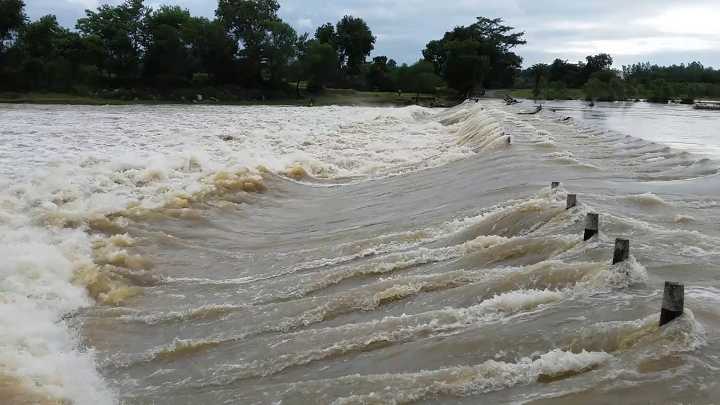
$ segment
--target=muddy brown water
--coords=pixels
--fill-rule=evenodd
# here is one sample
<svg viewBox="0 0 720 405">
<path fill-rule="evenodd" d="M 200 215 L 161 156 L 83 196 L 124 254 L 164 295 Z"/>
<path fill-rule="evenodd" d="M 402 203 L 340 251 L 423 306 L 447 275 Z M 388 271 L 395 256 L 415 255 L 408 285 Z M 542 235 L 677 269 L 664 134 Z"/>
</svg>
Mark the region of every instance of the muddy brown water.
<svg viewBox="0 0 720 405">
<path fill-rule="evenodd" d="M 92 116 L 95 130 L 123 134 L 120 142 L 70 148 L 52 143 L 54 157 L 40 158 L 39 166 L 56 165 L 78 176 L 48 185 L 4 165 L 11 192 L 4 212 L 21 212 L 29 219 L 12 228 L 48 232 L 47 243 L 86 272 L 66 287 L 90 291 L 95 297 L 56 311 L 69 343 L 57 349 L 90 362 L 96 388 L 74 389 L 79 379 L 51 376 L 68 363 L 50 355 L 50 372 L 0 369 L 36 393 L 80 403 L 89 399 L 127 404 L 490 403 L 712 403 L 718 398 L 720 273 L 720 183 L 713 149 L 682 148 L 692 137 L 679 128 L 662 135 L 664 143 L 634 133 L 625 114 L 636 114 L 631 122 L 661 121 L 671 128 L 686 119 L 701 141 L 719 128 L 711 115 L 694 116 L 671 106 L 638 105 L 618 114 L 616 105 L 601 105 L 593 112 L 578 103 L 564 103 L 535 115 L 519 115 L 529 104 L 507 107 L 493 100 L 461 105 L 450 110 L 257 107 L 208 111 L 181 106 L 156 108 L 6 107 L 0 120 L 15 118 L 12 134 L 1 135 L 16 142 L 2 152 L 4 156 L 29 156 L 18 140 L 35 120 L 58 114 L 64 117 L 53 130 L 70 140 L 69 129 Z M 682 281 L 686 286 L 686 315 L 664 328 L 657 327 L 664 280 Z M 611 266 L 614 239 L 620 237 L 631 239 L 631 260 Z M 582 239 L 585 215 L 592 212 L 600 214 L 600 234 L 586 243 Z M 73 257 L 56 238 L 71 233 L 88 247 Z M 156 163 L 159 155 L 183 156 L 190 141 L 202 149 L 179 164 Z M 4 356 L 21 366 L 20 346 L 5 345 Z M 27 305 L 44 315 L 55 302 L 48 298 Z M 9 313 L 18 299 L 9 288 L 1 301 Z M 150 158 L 123 164 L 118 150 Z M 566 194 L 577 193 L 578 207 L 565 210 Z M 228 116 L 246 126 L 247 132 L 222 124 Z M 179 136 L 174 139 L 160 124 L 144 125 L 155 116 Z M 224 132 L 235 134 L 239 141 L 218 139 Z M 19 267 L 3 271 L 8 280 Z M 552 191 L 550 181 L 562 182 Z"/>
</svg>

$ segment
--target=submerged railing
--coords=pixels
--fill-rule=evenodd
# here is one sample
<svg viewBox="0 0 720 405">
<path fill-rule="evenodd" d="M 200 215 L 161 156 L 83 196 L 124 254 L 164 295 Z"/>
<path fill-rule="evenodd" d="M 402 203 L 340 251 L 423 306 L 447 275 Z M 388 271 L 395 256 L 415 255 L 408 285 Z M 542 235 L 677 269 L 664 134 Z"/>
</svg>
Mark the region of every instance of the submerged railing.
<svg viewBox="0 0 720 405">
<path fill-rule="evenodd" d="M 659 326 L 664 326 L 680 316 L 684 313 L 684 284 L 676 282 L 665 281 L 660 315 Z M 613 255 L 612 264 L 615 265 L 629 260 L 630 246 L 630 239 L 616 238 Z M 586 222 L 584 232 L 584 241 L 587 241 L 599 234 L 599 214 L 595 213 L 588 213 L 586 216 Z M 566 209 L 571 209 L 577 206 L 577 194 L 567 194 Z M 553 181 L 550 186 L 552 191 L 558 190 L 561 182 Z M 720 109 L 720 103 L 718 103 L 718 109 Z"/>
</svg>

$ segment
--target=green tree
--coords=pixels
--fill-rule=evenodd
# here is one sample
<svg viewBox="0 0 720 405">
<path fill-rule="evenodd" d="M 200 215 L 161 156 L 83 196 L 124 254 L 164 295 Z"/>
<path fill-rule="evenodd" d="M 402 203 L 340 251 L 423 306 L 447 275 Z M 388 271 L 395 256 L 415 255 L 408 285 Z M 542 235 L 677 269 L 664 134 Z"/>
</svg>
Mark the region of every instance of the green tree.
<svg viewBox="0 0 720 405">
<path fill-rule="evenodd" d="M 60 26 L 57 21 L 56 16 L 52 15 L 47 15 L 26 25 L 21 31 L 18 39 L 19 45 L 30 57 L 49 60 L 56 56 L 60 42 L 69 32 Z"/>
<path fill-rule="evenodd" d="M 298 37 L 296 31 L 289 25 L 281 21 L 275 21 L 270 24 L 268 37 L 264 46 L 264 55 L 267 59 L 270 71 L 270 75 L 271 79 L 276 85 L 280 83 L 282 79 L 287 72 L 291 62 L 296 57 Z"/>
<path fill-rule="evenodd" d="M 335 31 L 335 26 L 331 23 L 326 23 L 317 28 L 314 37 L 319 43 L 332 45 L 337 51 L 337 35 Z"/>
<path fill-rule="evenodd" d="M 600 80 L 596 78 L 592 78 L 585 84 L 583 88 L 585 96 L 588 101 L 592 100 L 593 101 L 603 98 L 606 93 L 606 89 L 604 84 Z"/>
<path fill-rule="evenodd" d="M 117 6 L 102 5 L 97 11 L 85 10 L 86 17 L 78 19 L 76 26 L 81 33 L 98 38 L 102 43 L 104 55 L 100 69 L 106 72 L 108 79 L 120 84 L 131 84 L 138 76 L 141 66 L 144 38 L 143 26 L 145 18 L 150 11 L 144 4 L 142 0 L 125 0 L 125 2 Z"/>
<path fill-rule="evenodd" d="M 260 79 L 263 46 L 266 42 L 273 23 L 279 21 L 277 14 L 280 6 L 276 0 L 219 0 L 216 16 L 223 24 L 229 34 L 233 36 L 238 45 L 239 52 L 243 66 L 244 75 L 248 84 L 255 82 Z"/>
<path fill-rule="evenodd" d="M 688 64 L 682 63 L 678 65 L 662 66 L 654 65 L 646 62 L 623 66 L 623 75 L 625 82 L 637 89 L 636 96 L 644 97 L 651 101 L 665 102 L 669 99 L 680 98 L 689 104 L 697 98 L 706 97 L 717 97 L 720 80 L 720 70 L 704 66 L 698 62 L 692 62 Z"/>
<path fill-rule="evenodd" d="M 366 58 L 374 48 L 375 40 L 376 40 L 368 26 L 363 19 L 347 15 L 337 23 L 336 30 L 336 36 L 337 50 L 339 54 L 340 63 L 345 65 L 346 69 L 351 74 L 355 74 L 359 73 L 360 68 L 365 62 Z"/>
<path fill-rule="evenodd" d="M 161 85 L 161 87 L 178 86 L 185 84 L 196 67 L 196 62 L 192 57 L 193 35 L 197 32 L 192 26 L 195 22 L 188 10 L 175 6 L 162 6 L 147 16 L 144 26 L 145 34 L 144 39 L 145 43 L 144 76 L 151 81 Z"/>
<path fill-rule="evenodd" d="M 533 80 L 533 96 L 535 100 L 540 99 L 544 92 L 547 86 L 549 70 L 549 66 L 547 64 L 539 63 L 532 66 L 529 70 L 532 76 Z"/>
<path fill-rule="evenodd" d="M 70 74 L 68 61 L 63 56 L 61 52 L 69 35 L 68 31 L 59 25 L 54 15 L 46 15 L 37 20 L 27 24 L 20 30 L 16 45 L 24 57 L 23 67 L 25 83 L 33 88 L 67 87 Z"/>
<path fill-rule="evenodd" d="M 548 83 L 546 93 L 546 99 L 551 100 L 562 100 L 571 99 L 567 90 L 567 86 L 565 82 L 561 81 L 554 81 Z"/>
<path fill-rule="evenodd" d="M 585 85 L 584 90 L 587 99 L 592 100 L 609 101 L 624 100 L 627 96 L 626 84 L 619 76 L 617 71 L 608 69 L 604 69 L 593 74 Z"/>
<path fill-rule="evenodd" d="M 237 52 L 238 43 L 226 34 L 224 24 L 218 20 L 212 21 L 205 18 L 194 18 L 191 26 L 193 31 L 192 38 L 192 51 L 195 59 L 199 65 L 198 70 L 209 75 L 212 81 L 216 83 L 229 83 L 236 80 L 237 69 L 235 56 Z"/>
<path fill-rule="evenodd" d="M 672 95 L 672 90 L 669 83 L 663 79 L 658 79 L 649 83 L 648 96 L 647 98 L 649 102 L 666 103 L 671 99 Z"/>
<path fill-rule="evenodd" d="M 324 86 L 334 78 L 339 57 L 337 53 L 330 44 L 325 43 L 321 43 L 315 40 L 311 40 L 307 46 L 307 50 L 303 56 L 302 61 L 304 68 L 304 75 L 309 82 L 308 89 L 312 91 L 322 90 Z"/>
<path fill-rule="evenodd" d="M 410 81 L 411 87 L 408 91 L 414 91 L 418 97 L 422 93 L 435 93 L 437 87 L 442 84 L 442 79 L 435 73 L 433 64 L 423 60 L 421 60 L 410 67 L 411 80 Z"/>
<path fill-rule="evenodd" d="M 555 59 L 551 65 L 550 63 L 548 74 L 548 80 L 552 82 L 563 82 L 567 87 L 574 88 L 581 87 L 584 83 L 580 65 L 575 63 L 568 63 L 567 61 L 559 59 Z"/>
<path fill-rule="evenodd" d="M 582 75 L 585 80 L 588 80 L 593 74 L 610 69 L 613 63 L 613 58 L 609 54 L 603 53 L 586 57 L 586 63 L 582 67 Z"/>
<path fill-rule="evenodd" d="M 4 50 L 5 41 L 11 39 L 16 32 L 26 23 L 27 19 L 24 12 L 25 5 L 23 0 L 0 0 L 0 53 Z"/>
<path fill-rule="evenodd" d="M 373 59 L 373 63 L 368 67 L 367 82 L 369 87 L 374 90 L 387 91 L 391 91 L 395 90 L 395 84 L 392 75 L 392 71 L 396 66 L 391 65 L 386 56 L 378 56 Z"/>
<path fill-rule="evenodd" d="M 489 52 L 483 49 L 486 45 L 478 41 L 468 40 L 451 41 L 445 44 L 446 58 L 445 66 L 443 70 L 444 76 L 449 86 L 468 96 L 479 87 L 484 87 L 484 81 L 490 70 L 491 69 Z"/>
<path fill-rule="evenodd" d="M 60 45 L 59 51 L 68 62 L 70 70 L 70 82 L 78 84 L 95 85 L 99 80 L 98 66 L 102 64 L 104 54 L 101 41 L 97 37 L 91 36 L 83 36 L 75 32 L 70 32 L 64 38 Z"/>
<path fill-rule="evenodd" d="M 625 83 L 621 79 L 617 77 L 613 77 L 608 83 L 609 88 L 612 99 L 612 101 L 619 100 L 626 100 L 627 94 Z"/>
<path fill-rule="evenodd" d="M 300 82 L 306 78 L 307 63 L 306 62 L 309 45 L 315 40 L 309 40 L 310 36 L 309 33 L 304 33 L 298 36 L 294 47 L 295 49 L 295 57 L 289 63 L 287 70 L 287 77 L 288 81 L 295 81 L 296 97 L 301 99 L 300 86 Z"/>
<path fill-rule="evenodd" d="M 397 87 L 405 92 L 417 93 L 418 97 L 421 93 L 435 93 L 436 88 L 442 85 L 442 80 L 435 72 L 434 64 L 425 60 L 421 60 L 410 66 L 404 64 L 397 69 L 396 76 Z"/>
<path fill-rule="evenodd" d="M 475 23 L 466 27 L 457 27 L 452 31 L 446 32 L 441 40 L 430 41 L 423 51 L 424 59 L 434 64 L 435 72 L 445 79 L 450 87 L 465 95 L 477 87 L 500 86 L 510 86 L 519 72 L 522 59 L 510 50 L 518 45 L 525 44 L 523 32 L 513 32 L 515 28 L 501 24 L 503 20 L 498 18 L 490 19 L 483 17 L 478 17 Z"/>
</svg>

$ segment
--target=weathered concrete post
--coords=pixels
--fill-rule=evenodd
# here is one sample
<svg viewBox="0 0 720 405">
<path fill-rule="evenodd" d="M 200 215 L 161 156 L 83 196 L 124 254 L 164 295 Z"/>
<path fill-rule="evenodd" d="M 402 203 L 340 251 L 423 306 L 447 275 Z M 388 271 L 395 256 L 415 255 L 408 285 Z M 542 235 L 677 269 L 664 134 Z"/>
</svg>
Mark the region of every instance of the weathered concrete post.
<svg viewBox="0 0 720 405">
<path fill-rule="evenodd" d="M 599 230 L 599 215 L 596 213 L 588 213 L 586 217 L 586 222 L 584 234 L 584 240 L 586 241 L 598 234 Z"/>
<path fill-rule="evenodd" d="M 630 243 L 628 239 L 622 239 L 618 238 L 615 242 L 615 245 L 613 259 L 613 264 L 620 263 L 626 261 L 629 257 Z"/>
<path fill-rule="evenodd" d="M 575 207 L 577 204 L 577 198 L 576 194 L 568 194 L 567 196 L 567 200 L 566 209 L 570 209 Z"/>
<path fill-rule="evenodd" d="M 555 189 L 559 187 L 560 183 L 561 182 L 554 181 L 552 182 L 551 183 L 551 189 Z"/>
<path fill-rule="evenodd" d="M 664 292 L 659 325 L 662 326 L 670 322 L 683 314 L 684 308 L 684 285 L 680 283 L 666 281 L 664 287 Z"/>
</svg>

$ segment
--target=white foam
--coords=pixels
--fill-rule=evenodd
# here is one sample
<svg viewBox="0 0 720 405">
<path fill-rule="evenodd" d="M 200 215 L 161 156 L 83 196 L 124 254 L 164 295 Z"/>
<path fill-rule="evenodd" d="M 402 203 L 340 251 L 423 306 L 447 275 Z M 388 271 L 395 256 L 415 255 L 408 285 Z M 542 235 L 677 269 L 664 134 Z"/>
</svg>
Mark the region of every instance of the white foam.
<svg viewBox="0 0 720 405">
<path fill-rule="evenodd" d="M 90 262 L 88 237 L 82 232 L 74 230 L 57 230 L 53 232 L 27 224 L 18 228 L 0 227 L 0 257 L 4 258 L 0 265 L 0 372 L 16 378 L 30 391 L 58 400 L 65 400 L 77 404 L 111 404 L 115 400 L 96 370 L 92 352 L 80 352 L 78 339 L 61 320 L 63 315 L 91 303 L 83 287 L 71 284 L 73 273 L 77 266 Z"/>
<path fill-rule="evenodd" d="M 429 110 L 419 107 L 393 108 L 325 107 L 311 109 L 288 107 L 145 107 L 86 108 L 81 118 L 54 107 L 38 111 L 33 108 L 11 110 L 3 115 L 2 126 L 14 133 L 39 133 L 19 141 L 12 139 L 8 147 L 13 160 L 3 161 L 0 171 L 15 180 L 5 199 L 17 201 L 17 208 L 34 209 L 37 215 L 60 215 L 72 219 L 122 210 L 131 203 L 141 202 L 141 207 L 152 208 L 160 206 L 178 195 L 192 194 L 211 186 L 210 176 L 219 170 L 234 171 L 262 166 L 278 173 L 300 164 L 311 176 L 322 178 L 360 177 L 393 175 L 440 165 L 473 155 L 472 147 L 457 145 L 457 136 L 437 121 L 444 116 L 433 117 Z M 232 134 L 231 142 L 220 139 Z M 48 134 L 64 134 L 59 138 Z M 41 157 L 36 150 L 44 150 Z"/>
<path fill-rule="evenodd" d="M 651 207 L 664 206 L 669 204 L 660 197 L 655 194 L 651 193 L 644 193 L 642 194 L 635 194 L 625 197 L 626 200 L 636 203 L 643 206 Z"/>
<path fill-rule="evenodd" d="M 359 380 L 366 381 L 374 386 L 368 393 L 351 395 L 334 401 L 336 405 L 375 403 L 388 403 L 397 404 L 413 402 L 437 395 L 444 395 L 462 397 L 495 391 L 517 385 L 532 383 L 541 376 L 555 376 L 570 372 L 582 372 L 603 365 L 612 359 L 612 355 L 602 352 L 587 352 L 573 353 L 555 349 L 536 358 L 523 358 L 515 363 L 510 363 L 490 360 L 478 365 L 469 367 L 458 367 L 407 374 L 393 374 L 369 376 L 349 376 L 338 379 L 338 383 L 344 382 L 348 384 Z"/>
<path fill-rule="evenodd" d="M 77 352 L 75 339 L 59 320 L 65 314 L 91 303 L 83 287 L 71 284 L 75 270 L 91 263 L 93 241 L 82 230 L 88 220 L 136 206 L 150 209 L 181 201 L 187 196 L 215 189 L 216 174 L 224 171 L 232 176 L 244 169 L 262 166 L 280 174 L 293 165 L 301 165 L 311 176 L 324 178 L 385 176 L 436 166 L 474 154 L 471 148 L 457 145 L 457 137 L 428 110 L 420 107 L 391 108 L 324 107 L 311 109 L 290 107 L 179 107 L 175 106 L 77 107 L 45 107 L 27 106 L 3 110 L 0 137 L 6 159 L 1 160 L 0 241 L 2 289 L 0 293 L 1 328 L 8 331 L 0 334 L 0 362 L 9 374 L 32 381 L 32 386 L 77 403 L 105 403 L 111 399 L 95 371 L 91 354 Z M 123 253 L 122 248 L 132 240 L 118 240 L 102 250 L 108 261 Z M 359 256 L 374 254 L 370 248 Z M 123 217 L 115 219 L 122 228 Z"/>
<path fill-rule="evenodd" d="M 385 344 L 406 341 L 425 336 L 464 328 L 468 325 L 496 320 L 515 313 L 531 310 L 539 306 L 559 301 L 566 295 L 562 292 L 546 290 L 524 290 L 498 295 L 470 308 L 437 310 L 410 316 L 393 316 L 370 322 L 316 330 L 302 331 L 280 337 L 280 342 L 268 342 L 268 350 L 272 350 L 275 356 L 262 358 L 246 363 L 221 366 L 221 371 L 213 374 L 222 375 L 225 383 L 241 378 L 272 375 L 293 366 L 301 365 L 329 357 L 365 349 L 379 342 Z M 297 345 L 307 341 L 309 345 L 298 350 Z M 292 343 L 290 351 L 285 353 L 285 343 Z"/>
</svg>

